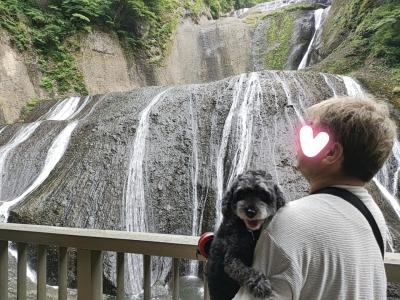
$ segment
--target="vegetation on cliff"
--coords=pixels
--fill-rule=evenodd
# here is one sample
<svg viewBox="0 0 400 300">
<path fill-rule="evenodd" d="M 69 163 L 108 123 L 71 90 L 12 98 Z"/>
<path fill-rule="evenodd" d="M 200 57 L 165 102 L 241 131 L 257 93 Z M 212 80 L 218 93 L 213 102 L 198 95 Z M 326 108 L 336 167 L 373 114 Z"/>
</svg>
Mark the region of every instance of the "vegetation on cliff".
<svg viewBox="0 0 400 300">
<path fill-rule="evenodd" d="M 225 13 L 228 12 L 242 8 L 251 7 L 259 3 L 263 2 L 267 2 L 269 1 L 261 0 L 205 0 L 206 4 L 210 7 L 211 12 L 214 18 L 218 18 L 221 13 Z"/>
<path fill-rule="evenodd" d="M 99 27 L 106 31 L 116 32 L 127 47 L 139 50 L 152 62 L 158 62 L 162 60 L 167 50 L 170 38 L 176 26 L 179 19 L 185 12 L 197 16 L 210 9 L 214 17 L 218 18 L 221 13 L 230 11 L 238 8 L 251 6 L 263 0 L 186 0 L 182 1 L 174 0 L 1 0 L 0 5 L 0 26 L 10 32 L 14 46 L 21 51 L 27 51 L 38 57 L 38 67 L 42 74 L 42 86 L 48 91 L 51 96 L 60 96 L 69 91 L 73 91 L 83 94 L 87 93 L 83 78 L 76 66 L 74 59 L 73 52 L 79 49 L 79 44 L 68 38 L 79 32 L 90 32 L 94 26 Z"/>
<path fill-rule="evenodd" d="M 396 106 L 400 107 L 400 10 L 398 0 L 383 0 L 379 1 L 367 0 L 335 0 L 324 28 L 323 47 L 320 52 L 323 60 L 312 69 L 333 73 L 353 75 L 361 81 L 373 94 L 390 99 Z"/>
</svg>

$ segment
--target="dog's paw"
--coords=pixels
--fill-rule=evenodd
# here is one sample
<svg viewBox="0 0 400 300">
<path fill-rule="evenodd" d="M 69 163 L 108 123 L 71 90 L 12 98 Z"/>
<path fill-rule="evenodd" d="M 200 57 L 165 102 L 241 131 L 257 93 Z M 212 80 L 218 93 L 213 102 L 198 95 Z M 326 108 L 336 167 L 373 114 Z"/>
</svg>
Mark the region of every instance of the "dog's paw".
<svg viewBox="0 0 400 300">
<path fill-rule="evenodd" d="M 270 296 L 272 291 L 271 286 L 269 280 L 264 276 L 266 275 L 261 274 L 258 278 L 250 280 L 247 282 L 247 286 L 250 291 L 255 297 L 260 298 L 264 298 Z"/>
</svg>

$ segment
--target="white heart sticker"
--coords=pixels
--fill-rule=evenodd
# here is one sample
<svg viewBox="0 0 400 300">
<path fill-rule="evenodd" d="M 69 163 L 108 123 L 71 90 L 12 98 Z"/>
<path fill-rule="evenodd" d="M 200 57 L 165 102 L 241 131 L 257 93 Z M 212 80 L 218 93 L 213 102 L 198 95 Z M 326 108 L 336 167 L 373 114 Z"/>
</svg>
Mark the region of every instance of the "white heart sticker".
<svg viewBox="0 0 400 300">
<path fill-rule="evenodd" d="M 302 151 L 306 157 L 314 157 L 320 153 L 328 143 L 329 141 L 329 137 L 328 133 L 324 132 L 319 132 L 315 138 L 314 137 L 313 132 L 313 128 L 307 125 L 304 125 L 300 130 L 300 143 Z"/>
</svg>

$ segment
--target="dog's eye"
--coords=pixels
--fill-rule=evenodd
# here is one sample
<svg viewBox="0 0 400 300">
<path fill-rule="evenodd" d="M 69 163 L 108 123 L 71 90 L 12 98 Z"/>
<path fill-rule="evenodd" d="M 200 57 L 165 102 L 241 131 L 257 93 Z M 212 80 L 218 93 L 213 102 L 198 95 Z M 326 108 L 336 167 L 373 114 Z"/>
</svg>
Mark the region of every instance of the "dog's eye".
<svg viewBox="0 0 400 300">
<path fill-rule="evenodd" d="M 239 201 L 245 199 L 245 193 L 242 191 L 240 191 L 236 193 L 236 197 L 237 201 Z"/>
<path fill-rule="evenodd" d="M 273 200 L 273 198 L 270 192 L 266 191 L 264 191 L 262 198 L 263 199 L 268 202 L 269 200 L 270 202 L 272 198 Z"/>
</svg>

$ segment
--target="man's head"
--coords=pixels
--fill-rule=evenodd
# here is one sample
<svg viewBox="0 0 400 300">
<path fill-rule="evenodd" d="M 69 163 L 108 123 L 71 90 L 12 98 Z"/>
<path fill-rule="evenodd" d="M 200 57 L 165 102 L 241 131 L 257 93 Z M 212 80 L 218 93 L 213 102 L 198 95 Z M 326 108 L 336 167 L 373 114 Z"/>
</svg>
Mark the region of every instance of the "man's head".
<svg viewBox="0 0 400 300">
<path fill-rule="evenodd" d="M 330 132 L 331 141 L 317 157 L 311 158 L 305 156 L 302 152 L 298 150 L 298 167 L 307 180 L 311 181 L 320 176 L 341 176 L 345 178 L 353 178 L 367 183 L 380 169 L 391 152 L 396 134 L 396 124 L 390 119 L 388 107 L 383 103 L 377 102 L 370 98 L 361 98 L 341 97 L 328 99 L 310 107 L 306 111 L 306 117 L 311 123 L 311 127 L 326 128 Z"/>
</svg>

